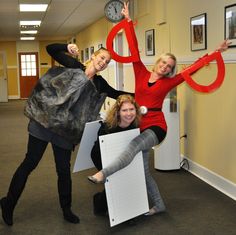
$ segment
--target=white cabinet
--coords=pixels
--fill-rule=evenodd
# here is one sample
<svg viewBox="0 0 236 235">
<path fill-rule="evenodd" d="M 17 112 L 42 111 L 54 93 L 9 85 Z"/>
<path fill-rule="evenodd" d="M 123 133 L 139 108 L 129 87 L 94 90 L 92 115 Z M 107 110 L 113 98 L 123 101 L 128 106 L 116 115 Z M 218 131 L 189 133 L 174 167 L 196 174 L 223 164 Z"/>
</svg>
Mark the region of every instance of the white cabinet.
<svg viewBox="0 0 236 235">
<path fill-rule="evenodd" d="M 154 147 L 154 165 L 155 169 L 162 170 L 175 170 L 180 169 L 180 134 L 179 119 L 179 102 L 177 99 L 177 108 L 176 112 L 171 112 L 170 109 L 170 99 L 166 98 L 164 101 L 162 109 L 164 113 L 168 128 L 166 137 L 161 144 Z"/>
</svg>

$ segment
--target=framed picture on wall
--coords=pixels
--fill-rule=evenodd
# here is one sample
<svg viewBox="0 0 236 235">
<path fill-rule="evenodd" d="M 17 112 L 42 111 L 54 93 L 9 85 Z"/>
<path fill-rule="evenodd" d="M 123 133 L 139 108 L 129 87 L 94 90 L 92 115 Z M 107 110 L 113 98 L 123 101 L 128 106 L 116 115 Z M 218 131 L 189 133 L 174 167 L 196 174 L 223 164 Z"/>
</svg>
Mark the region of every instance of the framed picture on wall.
<svg viewBox="0 0 236 235">
<path fill-rule="evenodd" d="M 84 50 L 81 50 L 80 53 L 80 59 L 83 64 L 84 62 Z"/>
<path fill-rule="evenodd" d="M 145 33 L 145 51 L 147 56 L 155 55 L 155 42 L 154 33 L 154 29 L 150 29 L 152 30 L 147 30 Z"/>
<path fill-rule="evenodd" d="M 88 59 L 89 61 L 89 48 L 85 48 L 84 61 L 85 63 Z"/>
<path fill-rule="evenodd" d="M 90 57 L 94 52 L 94 46 L 91 46 L 90 49 Z"/>
<path fill-rule="evenodd" d="M 190 18 L 190 30 L 191 46 L 191 50 L 194 51 L 203 50 L 207 49 L 207 17 L 206 13 L 204 13 Z"/>
<path fill-rule="evenodd" d="M 233 43 L 228 47 L 236 47 L 236 4 L 234 4 L 225 7 L 225 28 L 224 26 L 225 37 L 223 38 L 228 39 Z"/>
</svg>

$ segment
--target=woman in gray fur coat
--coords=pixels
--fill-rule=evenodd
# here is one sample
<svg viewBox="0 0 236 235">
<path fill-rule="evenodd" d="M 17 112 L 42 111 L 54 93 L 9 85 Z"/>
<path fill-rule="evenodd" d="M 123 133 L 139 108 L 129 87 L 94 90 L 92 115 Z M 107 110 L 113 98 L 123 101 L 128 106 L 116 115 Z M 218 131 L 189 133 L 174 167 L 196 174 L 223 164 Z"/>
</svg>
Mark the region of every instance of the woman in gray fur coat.
<svg viewBox="0 0 236 235">
<path fill-rule="evenodd" d="M 101 48 L 92 55 L 90 60 L 84 65 L 70 55 L 78 56 L 78 47 L 74 44 L 52 44 L 47 46 L 47 52 L 58 62 L 65 67 L 53 67 L 40 79 L 26 103 L 24 113 L 30 119 L 28 127 L 29 136 L 28 141 L 27 152 L 25 158 L 16 171 L 11 181 L 7 195 L 1 199 L 2 218 L 7 225 L 13 225 L 13 215 L 14 209 L 23 191 L 29 175 L 36 168 L 44 153 L 49 142 L 52 146 L 58 179 L 58 186 L 59 200 L 62 210 L 64 219 L 69 222 L 75 224 L 80 222 L 79 217 L 71 211 L 72 191 L 72 187 L 70 167 L 71 153 L 75 147 L 80 141 L 84 127 L 86 122 L 96 120 L 102 105 L 107 96 L 116 99 L 119 95 L 127 93 L 125 92 L 116 90 L 111 87 L 102 76 L 96 74 L 107 68 L 111 58 L 110 54 L 105 48 Z"/>
</svg>

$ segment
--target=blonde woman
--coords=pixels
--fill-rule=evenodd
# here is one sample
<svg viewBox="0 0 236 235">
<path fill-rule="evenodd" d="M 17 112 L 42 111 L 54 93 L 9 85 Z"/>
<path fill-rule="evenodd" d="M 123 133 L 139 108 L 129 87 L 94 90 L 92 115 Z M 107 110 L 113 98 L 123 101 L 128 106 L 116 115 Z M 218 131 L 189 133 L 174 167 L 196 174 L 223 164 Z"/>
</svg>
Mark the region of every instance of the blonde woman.
<svg viewBox="0 0 236 235">
<path fill-rule="evenodd" d="M 17 169 L 12 179 L 7 195 L 1 199 L 2 218 L 7 225 L 13 225 L 13 213 L 16 205 L 23 191 L 29 175 L 36 168 L 44 153 L 49 142 L 52 145 L 58 178 L 58 188 L 59 200 L 62 210 L 64 219 L 68 222 L 76 224 L 80 222 L 79 217 L 73 213 L 71 209 L 72 195 L 72 186 L 70 168 L 71 153 L 75 145 L 79 143 L 81 138 L 85 123 L 89 121 L 96 120 L 102 105 L 107 96 L 115 99 L 120 95 L 126 93 L 114 89 L 107 83 L 103 77 L 96 73 L 106 69 L 111 59 L 110 53 L 104 48 L 102 48 L 93 54 L 90 61 L 85 66 L 72 56 L 78 55 L 78 47 L 74 44 L 52 44 L 47 46 L 47 50 L 50 55 L 64 67 L 56 67 L 49 70 L 38 82 L 27 102 L 25 109 L 25 115 L 30 118 L 28 129 L 29 134 L 26 157 Z"/>
<path fill-rule="evenodd" d="M 101 156 L 99 140 L 99 136 L 104 135 L 125 131 L 136 128 L 139 126 L 141 116 L 139 107 L 132 96 L 128 95 L 122 95 L 117 98 L 115 103 L 112 107 L 107 113 L 105 121 L 101 122 L 101 126 L 98 131 L 98 137 L 94 144 L 94 145 L 91 151 L 91 158 L 95 166 L 99 170 L 103 169 L 102 168 Z M 93 210 L 95 215 L 106 215 L 108 210 L 105 189 L 101 192 L 96 193 L 93 197 Z"/>
<path fill-rule="evenodd" d="M 91 151 L 91 157 L 93 162 L 97 169 L 102 169 L 101 157 L 99 140 L 99 136 L 118 132 L 125 131 L 136 128 L 138 128 L 141 116 L 139 107 L 132 96 L 127 94 L 128 95 L 122 95 L 118 97 L 115 103 L 112 107 L 108 112 L 107 114 L 104 122 L 101 122 L 101 126 L 98 131 L 98 137 Z"/>
<path fill-rule="evenodd" d="M 94 164 L 98 170 L 102 169 L 101 157 L 99 140 L 99 136 L 128 130 L 139 127 L 140 119 L 141 115 L 139 106 L 131 95 L 121 95 L 108 113 L 105 122 L 100 124 L 101 126 L 98 132 L 98 138 L 95 143 L 92 149 L 91 153 L 91 157 Z M 148 151 L 143 151 L 143 156 L 145 176 L 147 188 L 148 195 L 150 199 L 152 204 L 156 207 L 159 213 L 165 211 L 165 205 L 161 196 L 157 185 L 155 181 L 152 177 L 149 170 L 149 156 Z M 107 204 L 105 191 L 95 194 L 93 198 L 94 214 L 97 215 L 103 215 L 107 213 Z M 93 177 L 87 178 L 93 182 Z"/>
</svg>

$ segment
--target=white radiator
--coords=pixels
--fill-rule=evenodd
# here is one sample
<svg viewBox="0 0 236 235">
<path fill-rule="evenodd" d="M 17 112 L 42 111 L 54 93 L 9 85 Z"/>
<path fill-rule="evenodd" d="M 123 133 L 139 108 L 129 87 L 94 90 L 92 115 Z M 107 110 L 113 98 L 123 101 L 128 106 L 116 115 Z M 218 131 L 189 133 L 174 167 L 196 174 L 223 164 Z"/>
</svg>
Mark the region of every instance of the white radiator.
<svg viewBox="0 0 236 235">
<path fill-rule="evenodd" d="M 179 111 L 179 101 L 177 100 L 176 112 L 171 112 L 170 109 L 170 98 L 166 98 L 164 101 L 162 109 L 164 113 L 166 120 L 168 128 L 167 134 L 166 137 L 160 145 L 154 147 L 154 165 L 155 169 L 162 170 L 175 170 L 180 169 L 180 160 L 181 162 L 180 153 L 180 144 Z"/>
</svg>

